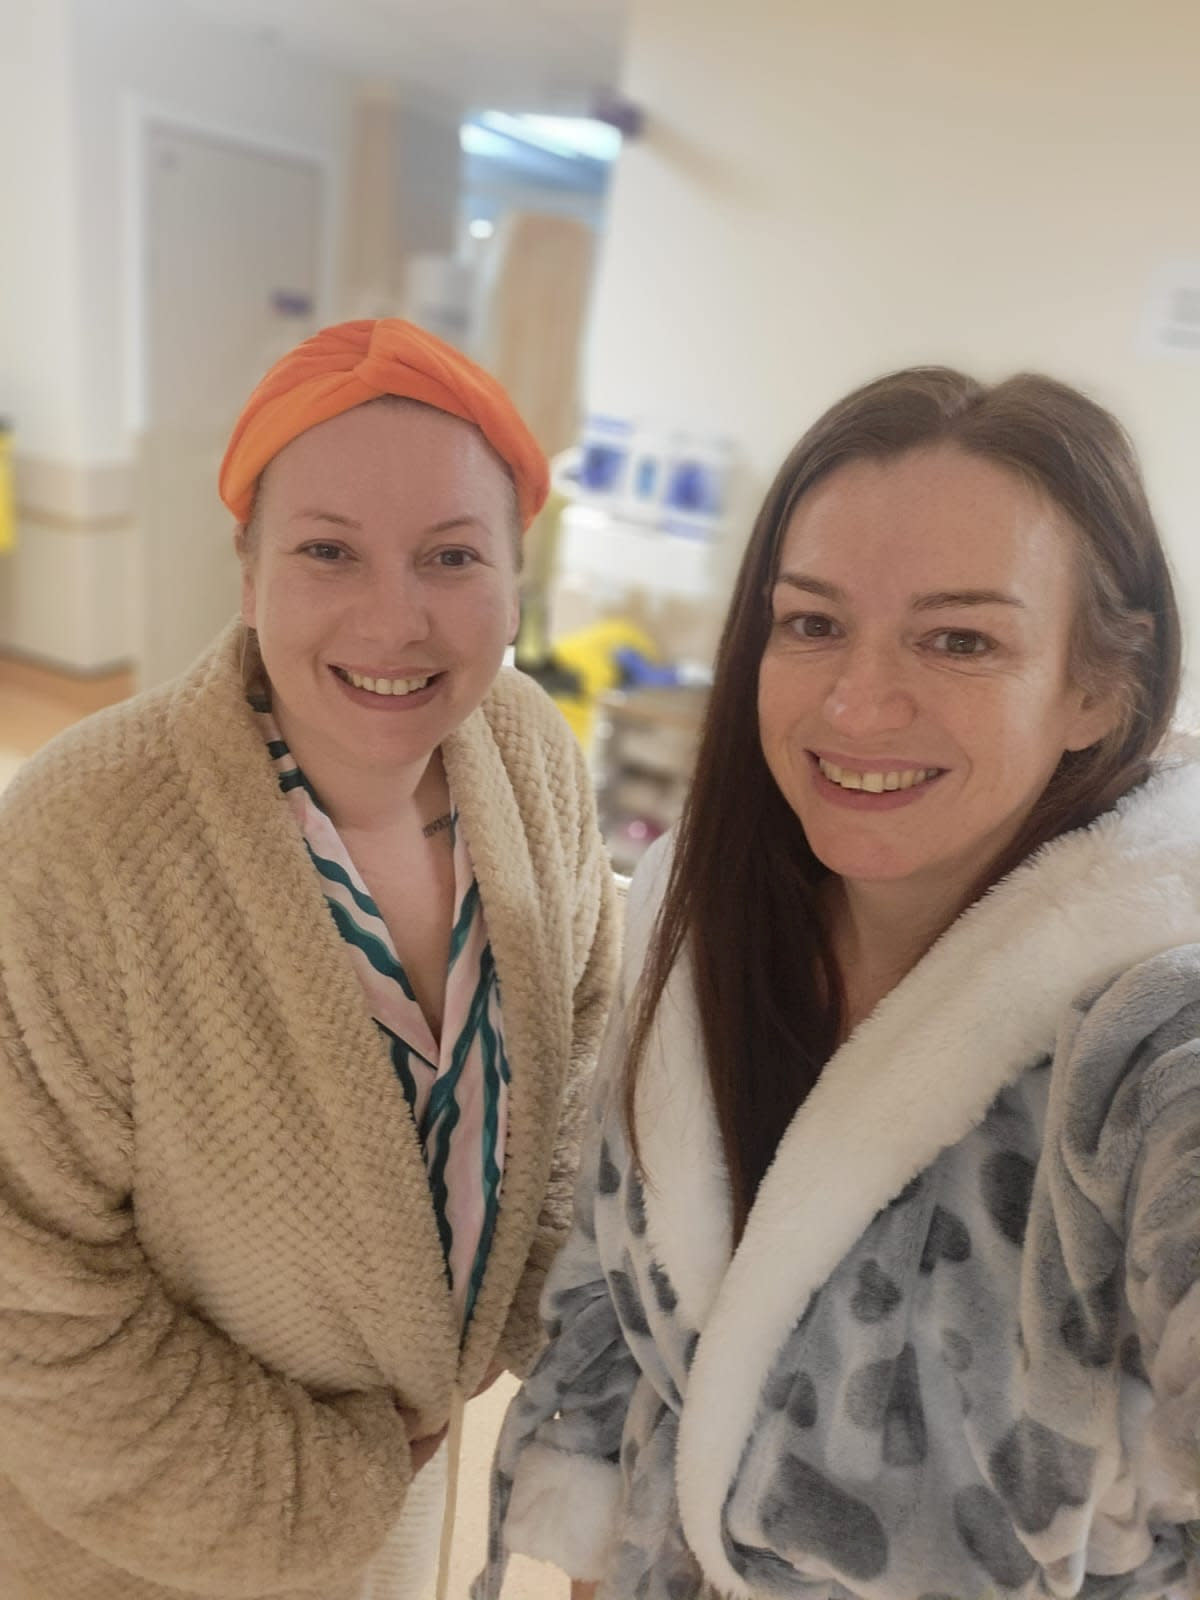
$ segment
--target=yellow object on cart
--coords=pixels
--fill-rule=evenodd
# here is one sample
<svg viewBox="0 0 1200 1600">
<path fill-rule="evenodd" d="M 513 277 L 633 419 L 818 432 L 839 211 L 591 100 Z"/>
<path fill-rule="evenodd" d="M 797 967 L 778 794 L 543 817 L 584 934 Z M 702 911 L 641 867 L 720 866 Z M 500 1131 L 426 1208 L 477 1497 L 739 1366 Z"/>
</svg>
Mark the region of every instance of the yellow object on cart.
<svg viewBox="0 0 1200 1600">
<path fill-rule="evenodd" d="M 592 736 L 595 705 L 599 697 L 617 685 L 621 675 L 615 652 L 632 648 L 651 662 L 660 658 L 654 642 L 635 624 L 619 619 L 610 619 L 597 622 L 556 640 L 552 647 L 552 659 L 557 667 L 564 669 L 576 678 L 580 689 L 574 694 L 551 690 L 556 703 L 584 749 L 589 750 Z"/>
<path fill-rule="evenodd" d="M 12 459 L 12 430 L 6 423 L 0 420 L 0 553 L 11 550 L 16 543 L 16 517 Z"/>
</svg>

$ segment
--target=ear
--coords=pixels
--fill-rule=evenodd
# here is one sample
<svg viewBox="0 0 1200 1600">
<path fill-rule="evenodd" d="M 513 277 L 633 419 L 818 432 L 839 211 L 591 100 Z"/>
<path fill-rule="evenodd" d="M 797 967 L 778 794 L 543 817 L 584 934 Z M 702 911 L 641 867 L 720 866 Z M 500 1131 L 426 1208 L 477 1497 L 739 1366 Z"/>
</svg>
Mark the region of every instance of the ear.
<svg viewBox="0 0 1200 1600">
<path fill-rule="evenodd" d="M 1088 749 L 1102 741 L 1114 728 L 1119 720 L 1121 712 L 1119 690 L 1100 696 L 1085 696 L 1081 698 L 1080 705 L 1068 728 L 1064 749 L 1073 752 Z"/>
<path fill-rule="evenodd" d="M 247 627 L 253 628 L 256 624 L 256 591 L 255 564 L 247 548 L 247 525 L 240 524 L 235 527 L 233 534 L 234 547 L 241 566 L 241 589 L 240 612 L 241 618 Z"/>
<path fill-rule="evenodd" d="M 1076 708 L 1067 726 L 1064 750 L 1075 752 L 1091 748 L 1107 737 L 1119 723 L 1126 708 L 1123 680 L 1119 679 L 1094 692 L 1076 687 Z"/>
<path fill-rule="evenodd" d="M 1079 705 L 1068 732 L 1067 750 L 1076 751 L 1090 748 L 1108 736 L 1117 725 L 1126 707 L 1123 703 L 1123 690 L 1130 677 L 1118 676 L 1117 681 L 1096 692 L 1079 691 Z M 1127 620 L 1135 634 L 1140 634 L 1147 651 L 1153 642 L 1155 628 L 1154 619 L 1149 613 L 1139 612 L 1130 615 Z M 1135 674 L 1141 665 L 1140 652 L 1135 648 L 1129 648 L 1125 670 L 1127 674 Z"/>
</svg>

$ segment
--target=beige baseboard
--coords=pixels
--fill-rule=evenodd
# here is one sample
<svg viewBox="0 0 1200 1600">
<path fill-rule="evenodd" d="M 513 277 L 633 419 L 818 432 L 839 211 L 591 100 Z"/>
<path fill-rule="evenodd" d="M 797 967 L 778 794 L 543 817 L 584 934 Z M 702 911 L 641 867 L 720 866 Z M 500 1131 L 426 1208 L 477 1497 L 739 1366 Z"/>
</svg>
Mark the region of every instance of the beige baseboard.
<svg viewBox="0 0 1200 1600">
<path fill-rule="evenodd" d="M 0 686 L 18 689 L 58 701 L 85 715 L 123 700 L 137 691 L 135 671 L 130 666 L 111 669 L 92 674 L 76 673 L 6 652 L 0 652 Z"/>
<path fill-rule="evenodd" d="M 14 456 L 16 502 L 23 517 L 51 527 L 80 528 L 101 532 L 126 525 L 134 514 L 135 464 L 129 459 L 88 462 L 32 456 L 18 451 Z"/>
</svg>

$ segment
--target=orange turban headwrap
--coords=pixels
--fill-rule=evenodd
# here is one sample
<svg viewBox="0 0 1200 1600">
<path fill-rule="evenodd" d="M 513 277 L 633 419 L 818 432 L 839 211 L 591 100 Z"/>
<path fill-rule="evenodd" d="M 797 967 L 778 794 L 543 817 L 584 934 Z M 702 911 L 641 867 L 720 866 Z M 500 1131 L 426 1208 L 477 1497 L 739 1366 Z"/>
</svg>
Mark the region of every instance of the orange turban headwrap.
<svg viewBox="0 0 1200 1600">
<path fill-rule="evenodd" d="M 475 424 L 514 477 L 522 526 L 527 527 L 544 503 L 550 485 L 546 458 L 500 383 L 449 345 L 403 319 L 350 321 L 321 330 L 278 361 L 256 387 L 236 423 L 220 469 L 220 497 L 240 523 L 249 521 L 260 473 L 284 446 L 309 428 L 385 394 L 413 399 Z"/>
</svg>

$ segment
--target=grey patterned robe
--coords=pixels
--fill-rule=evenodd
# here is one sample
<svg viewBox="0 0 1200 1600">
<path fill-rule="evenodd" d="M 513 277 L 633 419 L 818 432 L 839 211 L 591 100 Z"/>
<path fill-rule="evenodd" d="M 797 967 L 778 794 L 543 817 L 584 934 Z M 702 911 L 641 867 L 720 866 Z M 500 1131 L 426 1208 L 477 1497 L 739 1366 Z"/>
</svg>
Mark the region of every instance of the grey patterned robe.
<svg viewBox="0 0 1200 1600">
<path fill-rule="evenodd" d="M 1084 1595 L 1093 1600 L 1195 1593 L 1188 1524 L 1200 1517 L 1200 768 L 1167 770 L 1091 828 L 1056 841 L 965 914 L 838 1052 L 784 1137 L 737 1251 L 731 1255 L 728 1201 L 685 963 L 672 975 L 651 1042 L 636 1109 L 647 1179 L 643 1185 L 629 1158 L 616 1091 L 625 1039 L 624 1003 L 610 1027 L 571 1237 L 554 1267 L 542 1303 L 552 1340 L 507 1417 L 497 1453 L 489 1566 L 474 1590 L 478 1600 L 497 1600 L 507 1549 L 520 1550 L 601 1582 L 599 1600 L 688 1600 L 706 1593 L 813 1600 L 925 1600 Z M 636 980 L 666 876 L 666 851 L 653 853 L 631 890 L 622 1003 Z"/>
</svg>

